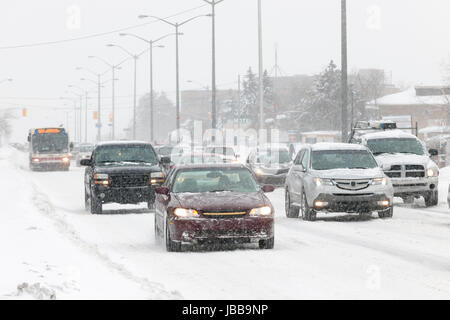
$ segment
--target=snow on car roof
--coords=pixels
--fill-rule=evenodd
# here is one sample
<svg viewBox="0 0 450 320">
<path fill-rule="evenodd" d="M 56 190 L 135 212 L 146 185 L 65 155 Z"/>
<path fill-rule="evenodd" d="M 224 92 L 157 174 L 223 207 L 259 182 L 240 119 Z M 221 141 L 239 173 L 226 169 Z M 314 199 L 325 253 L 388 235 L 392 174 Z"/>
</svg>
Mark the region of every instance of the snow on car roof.
<svg viewBox="0 0 450 320">
<path fill-rule="evenodd" d="M 366 150 L 366 147 L 362 145 L 357 144 L 339 143 L 319 143 L 311 145 L 311 149 L 314 151 L 335 150 Z"/>
<path fill-rule="evenodd" d="M 369 140 L 375 139 L 394 138 L 411 138 L 415 139 L 417 138 L 414 134 L 407 133 L 401 130 L 386 130 L 388 131 L 375 132 L 366 134 L 361 136 L 362 139 Z"/>
</svg>

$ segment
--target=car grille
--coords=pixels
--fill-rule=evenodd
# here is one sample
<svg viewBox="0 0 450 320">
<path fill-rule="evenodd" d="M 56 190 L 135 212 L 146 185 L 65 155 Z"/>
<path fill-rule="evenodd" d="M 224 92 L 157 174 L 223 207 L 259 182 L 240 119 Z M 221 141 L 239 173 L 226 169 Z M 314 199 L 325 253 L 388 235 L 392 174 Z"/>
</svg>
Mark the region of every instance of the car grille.
<svg viewBox="0 0 450 320">
<path fill-rule="evenodd" d="M 248 214 L 248 210 L 238 210 L 236 211 L 205 211 L 201 212 L 202 215 L 207 218 L 218 219 L 226 219 L 241 218 Z"/>
<path fill-rule="evenodd" d="M 149 176 L 145 175 L 116 175 L 110 177 L 111 183 L 111 187 L 144 187 L 149 185 Z"/>
<path fill-rule="evenodd" d="M 401 177 L 410 178 L 421 178 L 425 177 L 425 170 L 424 166 L 420 165 L 393 165 L 390 170 L 385 172 L 386 175 L 391 178 L 403 178 Z"/>
<path fill-rule="evenodd" d="M 334 180 L 335 183 L 338 188 L 345 190 L 361 190 L 366 189 L 368 186 L 369 188 L 370 180 Z"/>
</svg>

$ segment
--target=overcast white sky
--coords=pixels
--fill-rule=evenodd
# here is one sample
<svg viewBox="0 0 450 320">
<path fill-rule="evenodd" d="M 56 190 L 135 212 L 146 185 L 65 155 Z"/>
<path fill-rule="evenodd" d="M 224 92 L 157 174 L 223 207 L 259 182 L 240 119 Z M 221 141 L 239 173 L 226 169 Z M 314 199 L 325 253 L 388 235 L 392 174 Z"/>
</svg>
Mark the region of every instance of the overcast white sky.
<svg viewBox="0 0 450 320">
<path fill-rule="evenodd" d="M 381 68 L 393 74 L 394 83 L 439 83 L 441 79 L 441 62 L 450 55 L 450 0 L 348 0 L 349 68 Z M 203 5 L 202 0 L 2 0 L 0 6 L 0 47 L 68 39 L 110 31 L 152 21 L 136 19 L 139 14 L 149 14 L 165 17 Z M 113 62 L 118 62 L 126 56 L 116 48 L 107 48 L 106 44 L 111 42 L 123 45 L 131 51 L 139 52 L 147 48 L 139 40 L 111 35 L 53 45 L 0 51 L 0 78 L 13 77 L 14 83 L 0 85 L 0 107 L 26 105 L 32 110 L 27 125 L 37 125 L 38 114 L 64 121 L 65 114 L 41 107 L 63 105 L 56 98 L 64 95 L 68 84 L 84 85 L 78 79 L 90 75 L 74 70 L 77 65 L 104 72 L 105 66 L 86 57 L 95 54 Z M 286 75 L 319 73 L 332 58 L 340 66 L 340 0 L 263 0 L 264 64 L 269 71 L 273 68 L 275 43 L 279 48 L 279 65 Z M 237 74 L 244 73 L 249 66 L 257 69 L 257 0 L 226 0 L 217 7 L 217 82 L 220 89 L 236 87 Z M 211 41 L 210 18 L 205 17 L 187 24 L 182 30 L 185 34 L 181 40 L 181 89 L 192 89 L 210 85 L 211 62 Z M 173 94 L 175 85 L 174 39 L 170 38 L 163 42 L 166 47 L 155 52 L 155 88 Z M 118 93 L 121 120 L 130 118 L 132 101 L 132 65 L 129 61 L 119 73 Z M 128 31 L 149 38 L 156 38 L 174 30 L 161 22 Z M 148 86 L 148 59 L 146 54 L 139 62 L 139 76 L 138 93 L 146 93 Z M 199 14 L 210 13 L 207 6 L 188 12 L 171 20 L 180 21 Z M 72 6 L 80 10 L 79 29 L 75 20 L 70 19 Z M 104 94 L 110 96 L 109 83 Z M 104 101 L 105 107 L 110 106 L 110 101 Z M 21 99 L 4 99 L 4 97 L 17 97 Z"/>
</svg>

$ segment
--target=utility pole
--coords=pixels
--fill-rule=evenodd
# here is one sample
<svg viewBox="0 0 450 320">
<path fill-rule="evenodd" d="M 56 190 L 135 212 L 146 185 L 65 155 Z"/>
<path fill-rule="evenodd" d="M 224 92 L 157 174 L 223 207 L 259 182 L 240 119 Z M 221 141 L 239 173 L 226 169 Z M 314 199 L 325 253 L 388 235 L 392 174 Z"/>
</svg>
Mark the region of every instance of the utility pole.
<svg viewBox="0 0 450 320">
<path fill-rule="evenodd" d="M 342 94 L 341 98 L 342 118 L 342 142 L 347 142 L 348 138 L 348 121 L 347 117 L 348 99 L 348 72 L 347 49 L 347 11 L 346 0 L 341 0 L 341 51 L 342 49 L 341 60 L 342 58 L 341 65 L 342 70 L 341 73 L 341 88 Z"/>
<path fill-rule="evenodd" d="M 263 65 L 262 42 L 262 17 L 261 0 L 258 0 L 258 24 L 259 54 L 259 116 L 260 114 L 259 121 L 259 129 L 263 129 L 264 127 L 264 92 L 263 77 L 264 79 L 263 70 Z"/>
<path fill-rule="evenodd" d="M 241 77 L 239 73 L 238 78 L 238 111 L 238 127 L 240 130 L 241 124 Z"/>
<path fill-rule="evenodd" d="M 87 143 L 88 139 L 88 92 L 86 89 L 85 96 L 85 129 L 84 142 Z"/>
<path fill-rule="evenodd" d="M 212 11 L 211 13 L 212 17 L 212 129 L 217 129 L 217 100 L 216 95 L 217 97 L 216 80 L 216 54 L 215 31 L 215 6 L 225 0 L 202 0 L 211 5 Z"/>
</svg>

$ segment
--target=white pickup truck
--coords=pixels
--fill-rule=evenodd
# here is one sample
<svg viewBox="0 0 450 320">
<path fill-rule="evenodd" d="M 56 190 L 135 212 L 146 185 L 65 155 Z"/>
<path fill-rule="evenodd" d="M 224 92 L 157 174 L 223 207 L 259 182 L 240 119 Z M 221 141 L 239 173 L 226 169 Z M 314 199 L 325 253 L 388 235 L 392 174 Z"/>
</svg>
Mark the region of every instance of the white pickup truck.
<svg viewBox="0 0 450 320">
<path fill-rule="evenodd" d="M 383 131 L 369 133 L 359 136 L 358 142 L 368 147 L 372 152 L 378 163 L 383 169 L 386 175 L 391 179 L 394 189 L 394 196 L 402 198 L 405 203 L 412 203 L 417 198 L 423 197 L 427 207 L 438 205 L 438 182 L 439 170 L 437 164 L 430 159 L 430 155 L 436 155 L 438 151 L 433 149 L 427 151 L 425 145 L 415 136 L 400 130 L 387 130 Z"/>
</svg>

